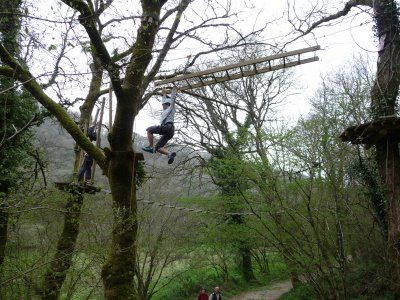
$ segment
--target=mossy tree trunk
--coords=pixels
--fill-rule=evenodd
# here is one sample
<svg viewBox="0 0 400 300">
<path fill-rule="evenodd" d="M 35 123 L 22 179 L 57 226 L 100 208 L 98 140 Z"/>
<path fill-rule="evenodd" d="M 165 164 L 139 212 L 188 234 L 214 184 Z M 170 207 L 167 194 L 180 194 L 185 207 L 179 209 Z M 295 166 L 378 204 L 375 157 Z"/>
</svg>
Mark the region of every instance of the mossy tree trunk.
<svg viewBox="0 0 400 300">
<path fill-rule="evenodd" d="M 119 87 L 117 82 L 112 82 L 117 101 L 115 119 L 109 139 L 111 150 L 108 156 L 109 161 L 107 170 L 113 203 L 113 226 L 111 248 L 107 261 L 103 267 L 102 274 L 106 299 L 139 299 L 133 281 L 136 263 L 137 217 L 137 207 L 134 172 L 134 153 L 132 148 L 133 126 L 135 118 L 139 110 L 143 91 L 142 88 L 145 78 L 144 74 L 152 58 L 151 54 L 158 28 L 161 7 L 167 1 L 142 1 L 143 17 L 137 33 L 137 39 L 132 51 L 132 56 L 123 84 Z"/>
<path fill-rule="evenodd" d="M 63 230 L 57 244 L 57 248 L 50 267 L 46 272 L 42 298 L 48 300 L 55 299 L 59 299 L 60 292 L 68 271 L 72 263 L 72 260 L 79 231 L 79 227 L 80 215 L 83 202 L 83 196 L 78 190 L 71 190 L 69 198 L 67 201 Z"/>
<path fill-rule="evenodd" d="M 248 282 L 256 280 L 253 269 L 252 259 L 251 252 L 251 248 L 248 242 L 242 237 L 238 242 L 238 249 L 240 257 L 240 262 L 239 266 L 244 279 Z M 233 223 L 239 226 L 245 226 L 245 221 L 241 215 L 235 215 L 231 217 Z"/>
<path fill-rule="evenodd" d="M 109 182 L 112 193 L 114 222 L 113 226 L 111 250 L 107 262 L 103 267 L 102 274 L 106 299 L 138 299 L 135 295 L 137 294 L 133 284 L 134 271 L 135 269 L 137 224 L 136 215 L 136 196 L 134 188 L 133 168 L 134 160 L 132 148 L 132 131 L 134 118 L 133 107 L 130 101 L 125 101 L 117 106 L 117 110 L 110 140 L 111 149 L 109 167 L 108 171 L 109 177 Z M 126 112 L 132 112 L 128 115 L 125 115 Z"/>
<path fill-rule="evenodd" d="M 244 244 L 240 249 L 241 256 L 242 260 L 241 267 L 244 278 L 247 282 L 253 281 L 256 279 L 254 274 L 253 267 L 251 259 L 251 250 L 249 246 Z"/>
<path fill-rule="evenodd" d="M 371 104 L 372 112 L 374 117 L 389 116 L 396 114 L 397 99 L 399 91 L 400 79 L 400 39 L 399 32 L 400 28 L 399 11 L 396 1 L 392 0 L 375 0 L 375 15 L 377 34 L 380 39 L 384 41 L 383 48 L 379 53 L 376 77 L 374 85 L 371 92 Z M 376 158 L 380 175 L 384 188 L 387 203 L 388 219 L 388 255 L 391 266 L 391 287 L 397 298 L 400 297 L 400 156 L 398 143 L 388 140 L 376 146 Z"/>
<path fill-rule="evenodd" d="M 43 290 L 43 299 L 58 299 L 60 294 L 61 289 L 66 277 L 66 275 L 71 266 L 73 256 L 75 252 L 77 239 L 79 234 L 79 224 L 84 195 L 75 190 L 71 190 L 65 206 L 63 229 L 58 241 L 56 250 L 51 264 L 44 277 Z M 93 50 L 92 53 L 93 62 L 90 66 L 93 73 L 88 94 L 81 108 L 80 125 L 82 130 L 89 125 L 91 115 L 99 93 L 101 86 L 103 74 L 103 69 L 100 61 Z M 73 173 L 75 173 L 75 168 L 79 163 L 81 150 L 78 150 L 73 167 Z M 77 144 L 74 148 L 79 148 Z"/>
</svg>

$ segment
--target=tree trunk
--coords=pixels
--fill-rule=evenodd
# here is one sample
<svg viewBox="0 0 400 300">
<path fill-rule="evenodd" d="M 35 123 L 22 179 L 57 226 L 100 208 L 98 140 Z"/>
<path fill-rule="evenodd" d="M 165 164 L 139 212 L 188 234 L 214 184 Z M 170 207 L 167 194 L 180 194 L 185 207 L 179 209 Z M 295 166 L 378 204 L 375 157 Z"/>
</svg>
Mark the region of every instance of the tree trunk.
<svg viewBox="0 0 400 300">
<path fill-rule="evenodd" d="M 137 222 L 136 218 L 137 210 L 134 170 L 134 154 L 132 150 L 132 133 L 134 117 L 134 110 L 132 103 L 131 101 L 119 101 L 113 126 L 112 133 L 109 137 L 112 152 L 108 154 L 109 164 L 108 174 L 110 187 L 112 192 L 113 210 L 113 220 L 112 241 L 111 248 L 108 259 L 103 267 L 102 274 L 106 299 L 138 299 L 137 292 L 133 282 L 135 272 L 136 254 L 136 248 Z"/>
<path fill-rule="evenodd" d="M 400 38 L 398 31 L 400 27 L 400 23 L 396 1 L 392 0 L 376 0 L 374 3 L 375 17 L 378 36 L 383 42 L 383 47 L 379 53 L 377 68 L 377 73 L 374 85 L 371 92 L 371 106 L 374 117 L 388 116 L 396 114 L 396 103 L 399 90 L 400 78 Z M 400 297 L 400 201 L 400 160 L 398 143 L 387 139 L 376 146 L 376 158 L 381 179 L 385 190 L 388 212 L 388 255 L 391 266 L 391 287 L 396 297 Z"/>
<path fill-rule="evenodd" d="M 244 278 L 247 282 L 253 281 L 256 279 L 254 275 L 252 264 L 251 255 L 251 249 L 247 241 L 242 238 L 238 241 L 239 247 L 239 253 L 241 257 L 241 262 L 240 266 L 241 272 Z M 241 215 L 235 215 L 230 217 L 231 221 L 231 222 L 239 226 L 244 226 L 245 221 Z M 233 197 L 233 195 L 226 191 L 223 191 L 224 195 L 228 197 Z M 234 206 L 229 208 L 233 211 L 236 210 L 235 206 Z"/>
<path fill-rule="evenodd" d="M 83 203 L 83 195 L 79 192 L 73 189 L 65 207 L 66 212 L 65 215 L 63 231 L 58 241 L 56 253 L 49 268 L 46 273 L 45 278 L 43 294 L 43 299 L 58 299 L 59 297 L 61 288 L 71 264 L 79 231 L 79 223 L 82 205 Z"/>
<path fill-rule="evenodd" d="M 294 258 L 293 250 L 291 249 L 290 244 L 287 240 L 282 229 L 285 225 L 282 221 L 282 216 L 279 214 L 273 214 L 272 216 L 275 223 L 277 227 L 278 233 L 278 237 L 279 245 L 278 249 L 282 256 L 290 274 L 291 283 L 293 288 L 301 284 L 298 273 L 296 269 L 296 262 Z"/>
<path fill-rule="evenodd" d="M 242 267 L 242 273 L 244 277 L 244 279 L 248 282 L 253 281 L 256 279 L 254 275 L 251 258 L 251 252 L 248 246 L 247 245 L 243 245 L 240 249 L 241 256 L 242 260 L 241 269 Z"/>
<path fill-rule="evenodd" d="M 8 227 L 8 211 L 4 203 L 0 203 L 0 269 L 2 265 L 5 257 L 5 251 L 7 239 Z"/>
<path fill-rule="evenodd" d="M 393 281 L 392 289 L 397 297 L 400 297 L 400 175 L 400 165 L 399 148 L 397 143 L 388 144 L 387 154 L 388 152 L 387 169 L 388 174 L 387 185 L 388 188 L 387 193 L 387 198 L 389 206 L 389 224 L 388 247 L 389 260 L 392 267 L 391 277 Z"/>
<path fill-rule="evenodd" d="M 285 264 L 286 264 L 290 274 L 290 278 L 292 285 L 293 289 L 294 288 L 301 284 L 298 273 L 297 272 L 295 269 L 295 264 L 292 260 L 292 258 L 291 251 L 290 251 L 285 247 L 287 249 L 281 249 L 281 253 L 282 253 Z"/>
<path fill-rule="evenodd" d="M 113 204 L 113 224 L 111 248 L 107 261 L 102 270 L 102 276 L 106 299 L 139 299 L 134 280 L 136 262 L 137 220 L 136 181 L 134 169 L 134 153 L 132 149 L 133 123 L 140 108 L 143 90 L 144 74 L 152 58 L 152 50 L 157 32 L 161 8 L 167 1 L 141 1 L 143 11 L 141 25 L 138 30 L 136 42 L 132 50 L 132 59 L 126 71 L 126 75 L 121 89 L 113 87 L 117 98 L 117 104 L 114 122 L 108 138 L 111 146 L 111 152 L 107 154 L 108 164 L 108 175 Z"/>
<path fill-rule="evenodd" d="M 391 267 L 391 287 L 396 296 L 400 296 L 400 173 L 400 161 L 399 148 L 397 143 L 388 143 L 377 146 L 377 159 L 384 187 L 388 210 L 388 256 Z"/>
<path fill-rule="evenodd" d="M 57 250 L 53 258 L 53 262 L 50 267 L 45 276 L 44 287 L 44 299 L 57 299 L 64 281 L 67 273 L 71 265 L 71 260 L 75 250 L 76 242 L 79 232 L 79 220 L 84 196 L 77 191 L 71 191 L 71 194 L 67 201 L 62 235 L 59 237 Z M 100 61 L 97 56 L 93 53 L 93 62 L 90 67 L 93 72 L 89 90 L 84 103 L 80 108 L 81 112 L 80 121 L 81 130 L 85 131 L 89 125 L 91 115 L 97 99 L 96 95 L 100 89 L 103 75 L 103 69 Z M 81 161 L 81 148 L 76 144 L 74 148 L 75 158 L 73 169 L 73 180 L 75 180 L 78 168 Z M 63 259 L 64 255 L 67 258 Z"/>
</svg>

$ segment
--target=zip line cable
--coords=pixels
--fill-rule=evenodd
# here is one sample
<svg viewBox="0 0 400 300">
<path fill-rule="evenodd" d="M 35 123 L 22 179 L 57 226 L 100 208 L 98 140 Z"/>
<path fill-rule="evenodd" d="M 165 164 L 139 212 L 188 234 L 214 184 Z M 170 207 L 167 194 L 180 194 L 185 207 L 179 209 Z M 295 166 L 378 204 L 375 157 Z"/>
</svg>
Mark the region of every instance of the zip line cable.
<svg viewBox="0 0 400 300">
<path fill-rule="evenodd" d="M 197 213 L 209 214 L 218 215 L 230 215 L 228 216 L 237 215 L 254 215 L 254 213 L 250 212 L 234 212 L 228 213 L 224 212 L 220 212 L 209 210 L 195 208 L 191 208 L 175 205 L 170 204 L 162 202 L 153 201 L 141 199 L 137 199 L 137 202 L 140 202 L 149 205 L 153 205 L 161 207 L 164 207 L 181 211 Z M 111 191 L 106 189 L 101 189 L 101 192 L 108 193 L 106 194 L 111 194 Z"/>
</svg>

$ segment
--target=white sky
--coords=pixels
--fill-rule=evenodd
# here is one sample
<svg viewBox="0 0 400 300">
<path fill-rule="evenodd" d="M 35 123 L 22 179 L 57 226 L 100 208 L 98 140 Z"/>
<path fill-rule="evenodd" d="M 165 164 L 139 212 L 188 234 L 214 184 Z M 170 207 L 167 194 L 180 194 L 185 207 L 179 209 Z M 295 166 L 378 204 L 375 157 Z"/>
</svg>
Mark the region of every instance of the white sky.
<svg viewBox="0 0 400 300">
<path fill-rule="evenodd" d="M 367 13 L 358 14 L 360 10 L 353 10 L 350 16 L 344 17 L 340 24 L 315 30 L 314 35 L 317 41 L 317 43 L 311 35 L 297 41 L 289 46 L 287 50 L 292 50 L 312 46 L 318 43 L 323 49 L 317 52 L 320 61 L 295 67 L 295 74 L 299 81 L 301 88 L 292 92 L 298 95 L 289 97 L 285 105 L 281 107 L 281 114 L 277 117 L 293 123 L 301 116 L 305 116 L 308 112 L 310 108 L 308 98 L 313 95 L 319 83 L 321 75 L 337 70 L 342 67 L 351 60 L 353 56 L 362 55 L 369 55 L 372 64 L 375 64 L 377 54 L 376 51 L 377 47 L 372 28 L 373 24 L 371 16 Z M 251 0 L 256 8 L 247 12 L 248 17 L 242 26 L 252 27 L 256 16 L 258 21 L 263 21 L 267 18 L 271 19 L 281 15 L 286 8 L 286 0 L 273 1 L 257 0 Z M 145 128 L 153 124 L 159 122 L 153 112 L 160 109 L 159 103 L 153 100 L 140 113 L 136 122 L 135 131 L 142 134 L 145 132 Z M 266 40 L 276 37 L 283 36 L 291 29 L 285 18 L 275 25 L 268 26 L 265 35 Z M 331 1 L 331 3 L 338 3 L 337 7 L 343 8 L 342 1 Z M 185 51 L 177 51 L 180 57 L 186 55 Z M 297 2 L 301 4 L 309 1 L 302 0 Z M 287 40 L 285 37 L 281 39 L 283 44 Z M 260 13 L 257 17 L 257 12 L 262 12 Z M 186 50 L 190 54 L 191 50 Z M 241 1 L 235 1 L 237 4 Z"/>
</svg>

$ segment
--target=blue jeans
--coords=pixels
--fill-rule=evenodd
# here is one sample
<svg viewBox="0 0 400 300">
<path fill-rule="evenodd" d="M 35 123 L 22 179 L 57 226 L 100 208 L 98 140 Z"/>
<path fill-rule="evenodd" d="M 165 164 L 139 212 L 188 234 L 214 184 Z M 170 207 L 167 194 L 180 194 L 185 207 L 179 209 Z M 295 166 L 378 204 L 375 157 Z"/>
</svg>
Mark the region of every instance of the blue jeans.
<svg viewBox="0 0 400 300">
<path fill-rule="evenodd" d="M 78 181 L 82 181 L 85 174 L 85 180 L 90 180 L 91 178 L 91 168 L 93 165 L 93 159 L 90 155 L 86 154 L 85 154 L 83 163 L 82 164 L 79 170 L 78 175 Z"/>
</svg>

